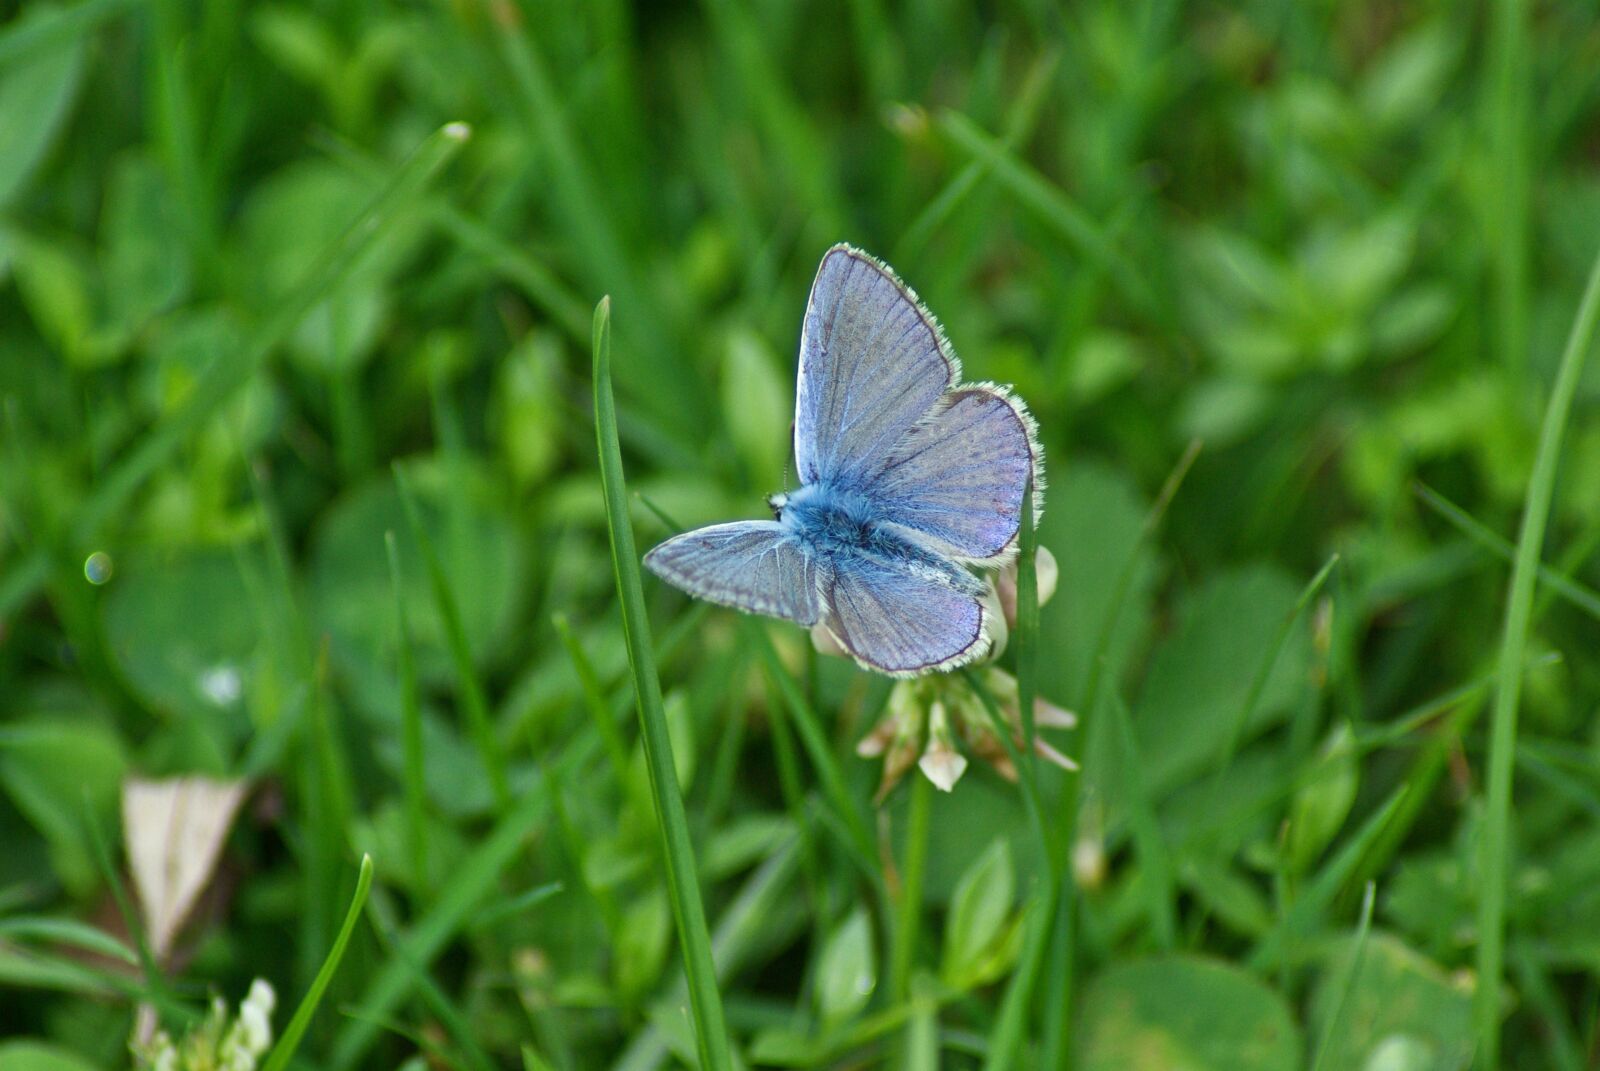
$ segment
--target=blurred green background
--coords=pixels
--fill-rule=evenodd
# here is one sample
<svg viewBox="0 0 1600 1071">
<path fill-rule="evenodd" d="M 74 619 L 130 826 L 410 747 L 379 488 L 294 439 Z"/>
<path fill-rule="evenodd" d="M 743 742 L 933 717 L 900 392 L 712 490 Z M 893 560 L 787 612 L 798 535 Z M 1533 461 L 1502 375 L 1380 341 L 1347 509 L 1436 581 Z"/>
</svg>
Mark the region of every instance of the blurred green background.
<svg viewBox="0 0 1600 1071">
<path fill-rule="evenodd" d="M 215 992 L 236 1003 L 258 975 L 278 988 L 280 1030 L 334 940 L 364 851 L 376 860 L 372 901 L 299 1053 L 303 1067 L 557 1067 L 693 1066 L 676 946 L 634 723 L 596 468 L 589 374 L 590 310 L 612 294 L 620 430 L 631 486 L 682 525 L 757 515 L 785 479 L 795 346 L 810 277 L 825 247 L 845 239 L 890 261 L 943 321 L 971 377 L 1014 383 L 1040 420 L 1051 486 L 1039 536 L 1063 568 L 1039 641 L 1042 694 L 1083 714 L 1082 729 L 1052 737 L 1085 771 L 1044 781 L 1052 815 L 1075 811 L 1071 971 L 1040 983 L 1030 1034 L 1083 1069 L 1448 1069 L 1472 1061 L 1478 899 L 1487 879 L 1508 883 L 1503 1066 L 1577 1071 L 1600 1043 L 1599 602 L 1600 367 L 1579 384 L 1544 555 L 1566 584 L 1541 587 L 1527 649 L 1510 856 L 1481 862 L 1487 709 L 1516 525 L 1551 381 L 1600 237 L 1600 26 L 1593 4 L 1034 2 L 625 3 L 87 0 L 0 8 L 0 1038 L 0 1064 L 30 1071 L 126 1066 L 135 1005 L 151 983 L 84 930 L 133 943 L 108 879 L 123 874 L 118 788 L 129 775 L 247 777 L 253 786 L 203 905 L 166 964 L 168 1030 Z M 889 878 L 863 876 L 745 628 L 646 579 L 669 709 L 734 1041 L 752 1066 L 977 1068 L 995 1026 L 1038 862 L 1015 788 L 978 764 L 932 811 L 925 910 L 891 933 L 914 776 L 874 816 Z M 767 628 L 817 708 L 861 815 L 881 772 L 852 753 L 888 690 L 845 664 L 807 658 L 797 629 Z M 1157 530 L 1145 531 L 1160 490 L 1193 440 L 1203 445 Z M 393 532 L 410 643 L 401 645 L 385 534 Z M 670 533 L 643 507 L 634 522 L 642 546 Z M 1377 889 L 1369 933 L 1354 938 L 1367 881 Z"/>
</svg>

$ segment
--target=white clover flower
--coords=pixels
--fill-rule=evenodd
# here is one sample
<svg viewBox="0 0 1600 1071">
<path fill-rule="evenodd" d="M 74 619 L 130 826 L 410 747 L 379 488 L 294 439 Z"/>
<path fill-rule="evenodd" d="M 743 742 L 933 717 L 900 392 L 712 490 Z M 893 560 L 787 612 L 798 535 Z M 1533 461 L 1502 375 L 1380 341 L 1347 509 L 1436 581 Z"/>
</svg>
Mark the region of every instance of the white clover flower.
<svg viewBox="0 0 1600 1071">
<path fill-rule="evenodd" d="M 967 769 L 968 760 L 956 744 L 958 740 L 1012 781 L 1018 776 L 1009 752 L 982 703 L 965 682 L 941 673 L 894 682 L 883 718 L 857 743 L 857 754 L 864 758 L 883 757 L 884 767 L 877 798 L 880 802 L 914 763 L 939 790 L 951 791 Z M 991 613 L 993 646 L 989 661 L 1002 654 L 1017 614 L 1017 573 L 1015 563 L 991 579 L 985 602 Z M 1015 677 L 992 665 L 973 667 L 999 707 L 1019 749 L 1024 743 L 1019 692 Z M 1041 606 L 1056 592 L 1060 570 L 1052 554 L 1041 546 L 1035 557 L 1038 599 Z M 1036 728 L 1065 729 L 1076 727 L 1076 715 L 1037 696 L 1033 704 Z M 1035 754 L 1064 769 L 1078 769 L 1073 760 L 1037 736 L 1034 742 Z M 837 656 L 845 653 L 821 625 L 811 631 L 818 652 Z"/>
<path fill-rule="evenodd" d="M 220 1062 L 227 1071 L 254 1071 L 257 1061 L 270 1048 L 272 1040 L 270 1017 L 276 1002 L 275 992 L 268 982 L 259 978 L 254 980 L 245 1000 L 241 1004 L 238 1018 L 229 1031 L 220 1048 Z"/>
</svg>

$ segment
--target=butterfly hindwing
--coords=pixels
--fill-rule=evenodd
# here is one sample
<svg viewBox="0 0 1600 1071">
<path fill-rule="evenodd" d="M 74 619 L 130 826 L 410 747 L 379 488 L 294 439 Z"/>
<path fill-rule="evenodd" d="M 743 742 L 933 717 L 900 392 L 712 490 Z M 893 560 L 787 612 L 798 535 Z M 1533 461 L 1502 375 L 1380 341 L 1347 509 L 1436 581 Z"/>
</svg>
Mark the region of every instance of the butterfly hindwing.
<svg viewBox="0 0 1600 1071">
<path fill-rule="evenodd" d="M 807 627 L 821 619 L 820 580 L 826 566 L 808 547 L 792 539 L 778 523 L 770 521 L 750 521 L 713 525 L 673 537 L 650 550 L 643 563 L 659 576 L 696 597 L 745 611 L 783 618 Z"/>
<path fill-rule="evenodd" d="M 952 669 L 987 655 L 992 646 L 987 609 L 977 593 L 983 589 L 968 574 L 924 569 L 911 569 L 902 564 L 854 558 L 840 563 L 824 582 L 825 627 L 860 664 L 892 676 L 915 676 L 927 672 Z"/>
<path fill-rule="evenodd" d="M 927 415 L 959 376 L 959 367 L 935 320 L 889 268 L 858 250 L 841 244 L 827 251 L 813 284 L 802 333 L 794 436 L 797 466 L 803 481 L 847 488 L 857 485 L 908 430 Z"/>
</svg>

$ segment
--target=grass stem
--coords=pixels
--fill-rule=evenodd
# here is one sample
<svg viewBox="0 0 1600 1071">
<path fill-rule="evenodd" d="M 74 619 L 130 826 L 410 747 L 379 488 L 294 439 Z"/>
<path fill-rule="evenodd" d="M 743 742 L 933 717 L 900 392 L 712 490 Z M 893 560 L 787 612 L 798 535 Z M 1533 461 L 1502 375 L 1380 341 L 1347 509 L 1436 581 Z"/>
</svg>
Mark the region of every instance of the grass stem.
<svg viewBox="0 0 1600 1071">
<path fill-rule="evenodd" d="M 594 321 L 593 366 L 595 416 L 601 474 L 613 562 L 630 665 L 633 672 L 643 746 L 663 843 L 668 887 L 684 959 L 701 1068 L 705 1071 L 731 1071 L 733 1064 L 685 810 L 679 790 L 644 601 L 639 562 L 630 521 L 610 374 L 611 327 L 609 299 L 603 299 L 596 308 Z"/>
<path fill-rule="evenodd" d="M 1600 258 L 1597 254 L 1572 327 L 1544 415 L 1532 472 L 1527 489 L 1507 600 L 1498 661 L 1498 674 L 1491 712 L 1486 799 L 1480 873 L 1483 884 L 1478 903 L 1477 991 L 1475 1005 L 1479 1065 L 1492 1069 L 1500 1065 L 1500 988 L 1504 965 L 1506 899 L 1510 868 L 1509 823 L 1519 704 L 1525 654 L 1546 527 L 1554 493 L 1557 466 L 1567 420 L 1600 315 Z"/>
</svg>

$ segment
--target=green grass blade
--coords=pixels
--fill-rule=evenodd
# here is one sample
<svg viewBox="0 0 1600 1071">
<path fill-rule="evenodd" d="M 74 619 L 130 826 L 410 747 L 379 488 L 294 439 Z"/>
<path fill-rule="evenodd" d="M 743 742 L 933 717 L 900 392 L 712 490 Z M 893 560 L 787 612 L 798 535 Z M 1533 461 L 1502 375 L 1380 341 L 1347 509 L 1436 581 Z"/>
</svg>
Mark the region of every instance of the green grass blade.
<svg viewBox="0 0 1600 1071">
<path fill-rule="evenodd" d="M 932 784 L 924 777 L 913 775 L 911 780 L 904 854 L 900 867 L 900 889 L 896 915 L 895 943 L 892 950 L 889 977 L 889 1000 L 897 1003 L 908 999 L 920 930 L 922 902 L 928 852 L 928 840 L 932 798 Z"/>
<path fill-rule="evenodd" d="M 60 41 L 91 32 L 104 20 L 140 5 L 139 0 L 87 0 L 61 9 L 47 16 L 20 19 L 8 26 L 0 36 L 0 71 L 17 62 L 53 47 Z"/>
<path fill-rule="evenodd" d="M 466 1016 L 434 979 L 427 969 L 414 962 L 397 938 L 394 928 L 384 917 L 378 906 L 379 900 L 373 899 L 367 909 L 373 929 L 385 954 L 406 969 L 410 976 L 412 986 L 452 1039 L 471 1071 L 496 1071 L 497 1065 L 477 1041 Z"/>
<path fill-rule="evenodd" d="M 1504 965 L 1506 895 L 1510 866 L 1510 805 L 1523 666 L 1545 533 L 1553 496 L 1562 440 L 1571 406 L 1600 316 L 1600 255 L 1595 258 L 1544 415 L 1536 456 L 1527 491 L 1507 599 L 1490 725 L 1487 792 L 1480 874 L 1484 884 L 1479 897 L 1477 966 L 1479 982 L 1474 1009 L 1482 1067 L 1497 1068 L 1500 1054 L 1500 986 Z"/>
<path fill-rule="evenodd" d="M 820 719 L 805 696 L 804 689 L 783 664 L 771 639 L 760 622 L 751 620 L 748 629 L 769 679 L 783 698 L 801 742 L 822 783 L 822 788 L 836 819 L 847 832 L 852 849 L 876 871 L 876 848 L 863 803 L 850 791 L 842 769 L 821 726 Z"/>
<path fill-rule="evenodd" d="M 1101 623 L 1093 645 L 1088 674 L 1078 708 L 1085 720 L 1096 718 L 1110 649 L 1128 593 L 1146 549 L 1159 531 L 1167 513 L 1202 449 L 1201 440 L 1191 440 L 1163 484 L 1122 564 L 1116 578 L 1109 612 Z M 1075 885 L 1064 880 L 1052 944 L 1047 1000 L 1056 1013 L 1046 1019 L 1043 1038 L 1041 1066 L 1054 1071 L 1068 1067 L 1070 1052 L 1067 1039 L 1077 927 L 1074 916 Z M 1059 835 L 1070 841 L 1077 833 L 1081 778 L 1073 778 L 1067 782 L 1060 796 L 1056 818 Z"/>
<path fill-rule="evenodd" d="M 1339 555 L 1334 553 L 1302 590 L 1294 605 L 1281 623 L 1273 643 L 1258 666 L 1237 715 L 1222 738 L 1222 749 L 1218 756 L 1218 779 L 1224 775 L 1237 751 L 1278 659 L 1289 639 L 1295 624 L 1305 612 L 1340 560 Z"/>
<path fill-rule="evenodd" d="M 1047 953 L 1051 950 L 1064 876 L 1064 853 L 1050 834 L 1037 781 L 1035 764 L 1025 760 L 1015 741 L 1014 734 L 995 699 L 976 674 L 969 669 L 961 671 L 990 718 L 1018 774 L 1025 805 L 1044 861 L 1043 873 L 1027 911 L 1027 928 L 1020 960 L 1004 993 L 1000 1013 L 990 1034 L 983 1066 L 984 1071 L 1008 1071 L 1020 1061 L 1025 1043 L 1027 1017 Z M 1053 1008 L 1050 1015 L 1060 1014 Z"/>
<path fill-rule="evenodd" d="M 662 838 L 668 885 L 684 959 L 701 1065 L 704 1071 L 731 1071 L 733 1064 L 684 806 L 679 790 L 646 615 L 639 563 L 629 515 L 610 375 L 610 301 L 604 298 L 596 308 L 594 324 L 594 369 L 595 415 L 601 478 L 626 643 L 633 675 L 643 744 Z"/>
<path fill-rule="evenodd" d="M 1354 948 L 1339 990 L 1339 995 L 1324 1027 L 1310 1071 L 1320 1071 L 1332 1040 L 1336 1035 L 1352 993 L 1358 983 L 1370 930 L 1375 899 L 1375 884 L 1369 881 L 1365 888 Z"/>
<path fill-rule="evenodd" d="M 1150 283 L 1138 265 L 1121 251 L 1102 223 L 1059 188 L 1024 162 L 970 119 L 958 112 L 947 111 L 936 120 L 939 131 L 954 147 L 989 167 L 996 181 L 1086 257 L 1106 269 L 1122 296 L 1135 308 L 1165 327 L 1167 316 Z"/>
<path fill-rule="evenodd" d="M 363 855 L 355 893 L 343 924 L 309 990 L 303 998 L 285 1030 L 262 1066 L 262 1071 L 283 1071 L 296 1051 L 325 992 L 337 969 L 363 910 L 370 890 L 373 872 L 373 864 L 370 855 Z"/>
<path fill-rule="evenodd" d="M 401 467 L 395 464 L 394 477 L 414 539 L 424 560 L 437 610 L 443 625 L 455 672 L 457 691 L 468 729 L 485 767 L 498 810 L 508 810 L 511 798 L 503 747 L 496 735 L 487 700 L 475 669 L 456 600 L 447 575 L 424 525 L 413 493 Z"/>
<path fill-rule="evenodd" d="M 0 918 L 0 938 L 45 941 L 64 945 L 118 961 L 133 967 L 141 966 L 138 954 L 115 937 L 96 927 L 74 919 L 42 916 L 17 916 Z"/>
<path fill-rule="evenodd" d="M 593 665 L 573 631 L 565 614 L 559 613 L 552 616 L 552 625 L 567 651 L 579 681 L 584 702 L 596 730 L 601 739 L 618 786 L 625 788 L 629 780 L 627 746 L 615 721 L 612 710 Z"/>
<path fill-rule="evenodd" d="M 972 159 L 965 164 L 906 227 L 895 249 L 895 263 L 914 263 L 938 229 L 991 172 L 992 164 L 986 159 Z M 1060 50 L 1050 50 L 1041 55 L 1030 69 L 1016 98 L 1007 115 L 1005 133 L 999 144 L 1007 151 L 1014 152 L 1026 141 L 1033 131 L 1056 76 L 1060 58 Z"/>
<path fill-rule="evenodd" d="M 1493 6 L 1492 26 L 1487 34 L 1489 67 L 1487 160 L 1492 174 L 1493 205 L 1485 205 L 1492 256 L 1491 268 L 1500 353 L 1508 368 L 1519 374 L 1527 365 L 1529 345 L 1528 287 L 1530 256 L 1528 241 L 1531 211 L 1529 192 L 1530 153 L 1533 148 L 1530 80 L 1533 76 L 1528 49 L 1528 4 L 1523 0 L 1503 0 Z"/>
<path fill-rule="evenodd" d="M 1276 968 L 1283 960 L 1292 941 L 1302 936 L 1333 904 L 1341 888 L 1355 875 L 1364 856 L 1394 818 L 1401 804 L 1411 792 L 1410 786 L 1402 784 L 1381 805 L 1307 886 L 1305 892 L 1282 918 L 1280 925 L 1266 935 L 1246 959 L 1252 971 L 1263 972 Z"/>
<path fill-rule="evenodd" d="M 1019 527 L 1019 553 L 1017 561 L 1017 623 L 1012 639 L 1014 653 L 1020 718 L 1022 727 L 1024 760 L 1033 768 L 1033 778 L 1037 782 L 1038 772 L 1035 714 L 1037 649 L 1040 625 L 1036 564 L 1037 537 L 1034 514 L 1034 483 L 1031 475 L 1025 483 Z"/>
<path fill-rule="evenodd" d="M 397 544 L 393 531 L 385 532 L 385 543 L 394 601 L 398 671 L 401 691 L 401 708 L 404 788 L 407 820 L 407 840 L 415 880 L 421 888 L 428 888 L 427 841 L 427 796 L 425 774 L 425 760 L 419 692 L 410 632 L 403 596 L 402 577 Z"/>
<path fill-rule="evenodd" d="M 1508 563 L 1514 561 L 1516 548 L 1434 489 L 1419 481 L 1415 486 L 1415 493 L 1430 508 L 1469 538 Z M 1600 621 L 1600 594 L 1541 563 L 1538 567 L 1538 580 L 1552 591 L 1596 619 Z"/>
<path fill-rule="evenodd" d="M 549 799 L 544 785 L 529 790 L 460 864 L 438 891 L 427 911 L 400 941 L 413 965 L 429 965 L 444 947 L 461 929 L 507 865 L 523 850 L 525 840 L 547 815 Z M 336 1037 L 325 1066 L 340 1071 L 355 1066 L 378 1036 L 381 1021 L 410 990 L 412 974 L 405 966 L 391 959 L 381 968 L 356 1005 L 360 1017 L 347 1020 Z"/>
</svg>

